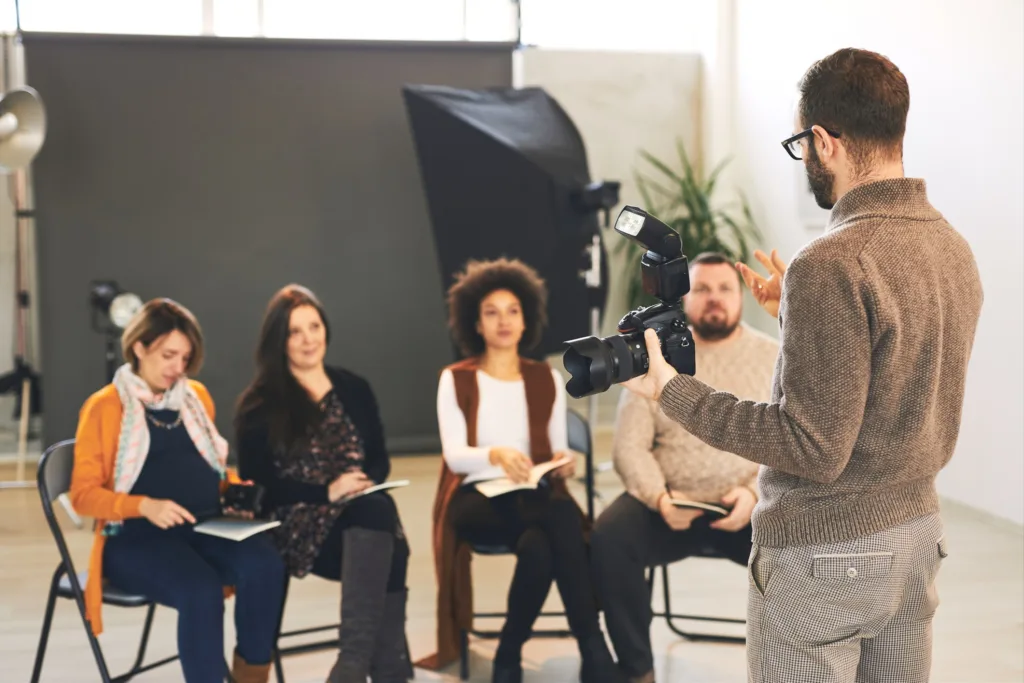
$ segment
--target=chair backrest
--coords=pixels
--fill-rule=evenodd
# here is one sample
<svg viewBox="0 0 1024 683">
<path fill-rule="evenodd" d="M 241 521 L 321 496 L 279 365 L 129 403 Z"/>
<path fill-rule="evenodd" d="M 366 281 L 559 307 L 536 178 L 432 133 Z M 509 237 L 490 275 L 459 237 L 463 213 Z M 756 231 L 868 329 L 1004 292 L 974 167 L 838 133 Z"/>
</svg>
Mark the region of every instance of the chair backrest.
<svg viewBox="0 0 1024 683">
<path fill-rule="evenodd" d="M 40 494 L 44 501 L 51 503 L 69 490 L 74 462 L 74 438 L 52 444 L 42 455 L 38 464 L 37 481 Z"/>
<path fill-rule="evenodd" d="M 568 428 L 567 430 L 568 444 L 570 449 L 580 452 L 587 456 L 588 458 L 592 456 L 592 437 L 588 422 L 576 411 L 572 409 L 567 409 L 567 416 Z"/>
<path fill-rule="evenodd" d="M 61 559 L 63 572 L 67 574 L 74 596 L 84 619 L 85 615 L 85 607 L 83 589 L 79 582 L 73 561 L 54 511 L 53 502 L 69 490 L 74 463 L 74 439 L 69 439 L 54 444 L 47 448 L 41 457 L 38 465 L 37 485 L 45 517 L 58 549 Z M 56 582 L 60 572 L 53 578 Z M 86 621 L 86 629 L 91 628 Z"/>
</svg>

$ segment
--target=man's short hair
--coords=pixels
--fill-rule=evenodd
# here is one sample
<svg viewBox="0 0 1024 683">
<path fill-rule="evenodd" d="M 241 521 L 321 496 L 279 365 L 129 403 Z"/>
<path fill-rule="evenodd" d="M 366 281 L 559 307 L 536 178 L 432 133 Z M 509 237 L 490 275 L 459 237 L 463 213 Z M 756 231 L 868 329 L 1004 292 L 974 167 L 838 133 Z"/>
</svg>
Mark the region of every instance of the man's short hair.
<svg viewBox="0 0 1024 683">
<path fill-rule="evenodd" d="M 721 252 L 702 252 L 695 257 L 690 261 L 690 265 L 704 264 L 713 265 L 725 264 L 732 265 L 732 260 L 725 254 Z"/>
<path fill-rule="evenodd" d="M 723 252 L 711 251 L 700 253 L 688 262 L 691 269 L 695 266 L 700 264 L 709 265 L 725 265 L 734 266 L 734 261 Z M 738 269 L 736 273 L 738 280 L 741 279 Z"/>
<path fill-rule="evenodd" d="M 888 159 L 902 158 L 902 146 L 909 106 L 909 88 L 905 75 L 888 59 L 876 52 L 846 47 L 818 61 L 811 66 L 799 82 L 800 99 L 799 112 L 802 124 L 806 128 L 816 125 L 839 133 L 855 164 L 860 164 L 876 156 Z"/>
</svg>

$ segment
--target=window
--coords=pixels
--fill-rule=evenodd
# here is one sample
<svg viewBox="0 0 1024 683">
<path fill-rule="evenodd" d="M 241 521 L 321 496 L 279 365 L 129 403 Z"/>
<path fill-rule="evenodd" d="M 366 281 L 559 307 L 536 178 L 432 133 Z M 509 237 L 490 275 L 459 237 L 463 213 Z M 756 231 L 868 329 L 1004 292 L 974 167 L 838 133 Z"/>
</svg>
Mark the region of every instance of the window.
<svg viewBox="0 0 1024 683">
<path fill-rule="evenodd" d="M 262 32 L 260 7 L 259 0 L 213 0 L 213 34 L 220 36 L 259 36 Z"/>
<path fill-rule="evenodd" d="M 466 40 L 515 41 L 514 25 L 515 7 L 512 0 L 335 0 L 263 0 L 264 14 L 264 35 L 269 37 L 334 38 L 365 40 L 422 40 L 455 41 Z"/>
<path fill-rule="evenodd" d="M 21 25 L 25 31 L 96 33 L 196 35 L 204 33 L 204 9 L 211 14 L 213 35 L 372 40 L 413 40 L 514 42 L 516 7 L 514 0 L 21 0 Z M 13 30 L 16 25 L 13 3 L 0 3 L 0 29 Z"/>
<path fill-rule="evenodd" d="M 556 49 L 616 50 L 646 52 L 689 52 L 697 49 L 703 31 L 715 31 L 715 26 L 703 20 L 702 0 L 522 0 L 522 40 L 524 44 Z"/>
<path fill-rule="evenodd" d="M 26 31 L 53 32 L 196 35 L 202 32 L 203 0 L 87 0 L 20 0 L 21 27 Z"/>
</svg>

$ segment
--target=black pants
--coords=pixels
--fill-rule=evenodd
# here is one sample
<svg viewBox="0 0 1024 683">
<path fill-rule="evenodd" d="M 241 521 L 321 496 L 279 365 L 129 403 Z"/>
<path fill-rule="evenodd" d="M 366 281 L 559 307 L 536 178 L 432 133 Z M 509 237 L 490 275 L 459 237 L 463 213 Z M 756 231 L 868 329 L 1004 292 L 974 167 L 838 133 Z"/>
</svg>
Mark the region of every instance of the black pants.
<svg viewBox="0 0 1024 683">
<path fill-rule="evenodd" d="M 397 509 L 393 500 L 386 492 L 376 492 L 356 499 L 347 505 L 330 530 L 315 560 L 311 571 L 320 577 L 336 581 L 340 580 L 342 562 L 344 530 L 353 527 L 358 527 L 392 534 L 394 545 L 387 588 L 387 592 L 397 592 L 405 590 L 409 553 L 409 547 L 401 527 Z"/>
<path fill-rule="evenodd" d="M 513 549 L 518 559 L 507 599 L 507 615 L 495 661 L 505 664 L 519 663 L 522 644 L 528 640 L 554 579 L 561 596 L 571 631 L 580 643 L 600 632 L 597 606 L 589 572 L 589 562 L 582 526 L 582 518 L 574 501 L 568 496 L 551 493 L 548 489 L 515 492 L 489 499 L 468 484 L 458 490 L 452 500 L 449 514 L 460 538 L 473 544 L 484 545 L 505 545 Z"/>
<path fill-rule="evenodd" d="M 646 568 L 674 562 L 699 553 L 705 548 L 712 548 L 738 564 L 746 565 L 751 551 L 751 530 L 750 525 L 736 533 L 713 529 L 708 526 L 711 520 L 703 516 L 696 519 L 687 531 L 673 531 L 659 514 L 628 494 L 622 494 L 596 521 L 591 540 L 592 567 L 608 630 L 621 668 L 631 677 L 639 677 L 653 670 L 653 658 L 650 641 L 651 601 L 645 577 Z"/>
</svg>

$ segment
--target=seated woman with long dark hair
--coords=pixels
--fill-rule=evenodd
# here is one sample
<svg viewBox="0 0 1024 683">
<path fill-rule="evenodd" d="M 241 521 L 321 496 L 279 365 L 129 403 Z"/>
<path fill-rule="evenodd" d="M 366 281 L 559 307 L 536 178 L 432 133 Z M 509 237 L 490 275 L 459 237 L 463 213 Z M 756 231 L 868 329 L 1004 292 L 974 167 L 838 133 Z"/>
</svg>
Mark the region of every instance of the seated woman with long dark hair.
<svg viewBox="0 0 1024 683">
<path fill-rule="evenodd" d="M 375 683 L 405 683 L 409 665 L 405 646 L 406 576 L 409 551 L 395 504 L 386 492 L 375 492 L 346 501 L 348 497 L 386 479 L 391 469 L 379 412 L 371 386 L 355 373 L 324 365 L 330 334 L 323 306 L 310 290 L 293 284 L 277 292 L 268 305 L 258 343 L 256 376 L 240 398 L 236 421 L 241 475 L 266 487 L 266 504 L 282 525 L 272 532 L 291 575 L 301 577 L 310 573 L 342 583 L 339 656 L 329 676 L 328 683 L 365 683 L 368 674 Z"/>
<path fill-rule="evenodd" d="M 83 405 L 78 425 L 70 497 L 76 512 L 97 520 L 85 597 L 87 618 L 95 634 L 101 633 L 102 580 L 122 590 L 142 595 L 178 611 L 178 652 L 186 683 L 223 683 L 226 674 L 223 650 L 224 586 L 233 586 L 236 593 L 235 614 L 237 637 L 232 673 L 236 683 L 265 683 L 268 679 L 283 596 L 284 567 L 271 540 L 262 533 L 239 542 L 194 532 L 196 520 L 221 514 L 221 490 L 237 477 L 229 477 L 226 462 L 228 447 L 214 425 L 214 404 L 204 385 L 188 378 L 198 372 L 203 360 L 203 339 L 198 323 L 189 311 L 170 299 L 150 300 L 127 326 L 121 340 L 126 363 L 115 374 L 113 382 L 91 396 Z"/>
<path fill-rule="evenodd" d="M 581 680 L 586 683 L 622 680 L 606 645 L 591 582 L 582 513 L 564 483 L 574 472 L 573 462 L 553 471 L 544 485 L 535 490 L 516 491 L 488 498 L 473 483 L 502 476 L 523 482 L 532 466 L 568 452 L 566 400 L 560 377 L 549 365 L 520 356 L 539 342 L 546 320 L 546 286 L 534 270 L 518 260 L 471 262 L 449 289 L 449 328 L 466 358 L 442 371 L 436 400 L 443 453 L 443 466 L 434 516 L 436 566 L 438 573 L 438 654 L 424 662 L 442 667 L 458 652 L 458 628 L 467 628 L 471 613 L 467 542 L 488 545 L 501 544 L 513 549 L 518 559 L 507 599 L 507 614 L 493 665 L 493 683 L 509 683 L 522 681 L 521 648 L 528 638 L 554 580 L 582 657 Z"/>
</svg>

